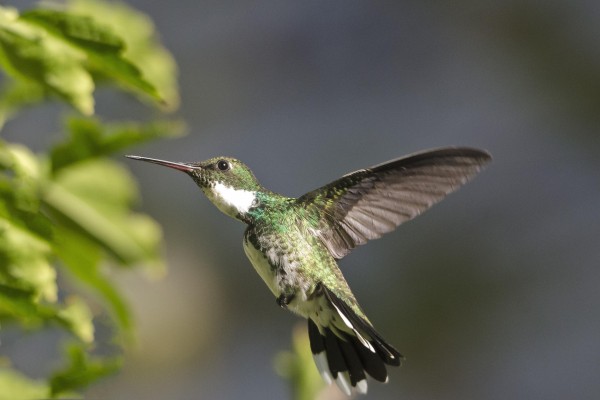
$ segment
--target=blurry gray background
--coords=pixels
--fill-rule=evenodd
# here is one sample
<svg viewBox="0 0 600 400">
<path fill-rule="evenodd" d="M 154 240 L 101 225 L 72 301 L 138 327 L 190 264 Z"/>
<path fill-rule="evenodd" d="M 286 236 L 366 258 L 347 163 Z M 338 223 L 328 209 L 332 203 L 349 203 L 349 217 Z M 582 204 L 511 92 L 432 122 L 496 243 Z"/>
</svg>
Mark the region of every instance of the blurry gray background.
<svg viewBox="0 0 600 400">
<path fill-rule="evenodd" d="M 426 148 L 461 144 L 491 151 L 495 161 L 478 178 L 422 216 L 384 238 L 357 249 L 340 263 L 343 271 L 376 328 L 408 358 L 401 368 L 391 369 L 389 385 L 370 384 L 369 399 L 600 399 L 600 23 L 600 2 L 594 0 L 434 1 L 195 1 L 133 0 L 127 2 L 152 16 L 165 43 L 179 63 L 182 106 L 178 114 L 187 121 L 191 134 L 181 139 L 152 143 L 131 153 L 179 161 L 196 161 L 219 155 L 231 155 L 245 161 L 267 188 L 296 197 L 348 172 Z M 140 208 L 163 224 L 170 271 L 163 280 L 154 282 L 126 272 L 115 277 L 134 306 L 140 338 L 120 375 L 104 380 L 87 391 L 88 398 L 133 399 L 287 399 L 289 389 L 273 368 L 273 355 L 289 347 L 292 328 L 299 320 L 279 308 L 241 250 L 243 226 L 218 212 L 185 175 L 154 166 L 123 160 L 139 179 L 143 200 Z M 41 109 L 5 127 L 8 139 L 28 142 L 39 149 L 55 138 L 34 135 L 46 131 L 55 110 Z M 98 114 L 115 119 L 147 115 L 147 110 L 108 90 L 98 96 Z"/>
</svg>

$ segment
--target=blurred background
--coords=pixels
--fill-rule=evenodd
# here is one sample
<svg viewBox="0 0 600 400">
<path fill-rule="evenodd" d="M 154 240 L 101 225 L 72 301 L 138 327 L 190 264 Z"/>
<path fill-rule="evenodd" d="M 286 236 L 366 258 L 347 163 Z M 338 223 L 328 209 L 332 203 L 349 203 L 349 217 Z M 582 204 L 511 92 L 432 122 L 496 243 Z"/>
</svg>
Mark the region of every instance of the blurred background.
<svg viewBox="0 0 600 400">
<path fill-rule="evenodd" d="M 244 160 L 268 189 L 296 197 L 354 170 L 424 149 L 454 144 L 488 149 L 495 161 L 478 178 L 422 216 L 395 232 L 356 250 L 341 261 L 341 267 L 362 306 L 380 332 L 408 358 L 400 369 L 391 369 L 388 385 L 370 384 L 370 399 L 596 399 L 600 397 L 600 48 L 600 3 L 594 0 L 434 1 L 195 1 L 128 0 L 130 4 L 151 16 L 180 66 L 181 104 L 178 114 L 188 123 L 190 134 L 182 139 L 152 143 L 132 153 L 177 161 L 197 161 L 222 154 Z M 127 272 L 115 276 L 134 308 L 139 338 L 121 373 L 90 388 L 86 397 L 120 399 L 243 399 L 288 398 L 288 386 L 274 371 L 273 360 L 277 352 L 289 348 L 296 317 L 279 309 L 272 296 L 244 256 L 241 243 L 244 226 L 218 212 L 184 174 L 123 159 L 139 180 L 143 200 L 139 207 L 162 223 L 170 272 L 158 282 Z M 50 111 L 41 108 L 5 127 L 6 137 L 42 150 L 54 137 L 35 134 L 48 131 Z M 114 91 L 99 92 L 97 113 L 116 120 L 148 112 Z"/>
</svg>

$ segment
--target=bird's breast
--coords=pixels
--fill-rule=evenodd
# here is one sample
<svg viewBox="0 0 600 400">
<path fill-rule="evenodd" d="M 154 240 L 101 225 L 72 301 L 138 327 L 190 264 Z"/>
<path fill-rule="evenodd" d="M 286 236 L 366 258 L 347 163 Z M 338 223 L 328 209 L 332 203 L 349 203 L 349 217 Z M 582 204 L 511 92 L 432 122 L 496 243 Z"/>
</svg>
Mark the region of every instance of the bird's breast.
<svg viewBox="0 0 600 400">
<path fill-rule="evenodd" d="M 244 240 L 244 251 L 255 269 L 276 297 L 282 294 L 289 295 L 293 294 L 296 301 L 305 301 L 315 284 L 314 280 L 309 277 L 306 271 L 310 266 L 309 258 L 306 253 L 306 243 L 287 236 L 270 233 L 257 234 L 257 232 L 251 230 L 246 233 Z"/>
<path fill-rule="evenodd" d="M 281 294 L 281 289 L 277 277 L 277 267 L 272 265 L 266 254 L 263 252 L 246 236 L 244 239 L 243 246 L 245 253 L 256 271 L 276 297 Z"/>
</svg>

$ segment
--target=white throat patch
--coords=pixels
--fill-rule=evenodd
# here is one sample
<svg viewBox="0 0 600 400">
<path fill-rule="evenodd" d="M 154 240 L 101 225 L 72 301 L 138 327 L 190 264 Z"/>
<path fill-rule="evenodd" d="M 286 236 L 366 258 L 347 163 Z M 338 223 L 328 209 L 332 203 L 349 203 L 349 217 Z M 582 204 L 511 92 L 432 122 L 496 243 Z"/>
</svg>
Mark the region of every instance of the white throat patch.
<svg viewBox="0 0 600 400">
<path fill-rule="evenodd" d="M 252 191 L 235 189 L 235 188 L 217 182 L 212 188 L 208 189 L 207 194 L 210 199 L 221 211 L 230 216 L 234 217 L 238 214 L 243 214 L 247 213 L 254 202 L 256 198 L 256 192 Z"/>
</svg>

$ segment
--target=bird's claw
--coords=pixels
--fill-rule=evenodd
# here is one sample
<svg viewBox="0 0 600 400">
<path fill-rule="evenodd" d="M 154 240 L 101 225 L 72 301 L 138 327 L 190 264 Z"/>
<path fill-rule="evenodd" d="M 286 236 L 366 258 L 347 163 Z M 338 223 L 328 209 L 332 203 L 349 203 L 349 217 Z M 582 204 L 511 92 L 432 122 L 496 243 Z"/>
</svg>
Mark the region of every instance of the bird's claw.
<svg viewBox="0 0 600 400">
<path fill-rule="evenodd" d="M 295 295 L 293 294 L 287 295 L 285 294 L 281 294 L 276 300 L 277 304 L 282 308 L 286 309 L 293 299 L 294 299 Z"/>
</svg>

